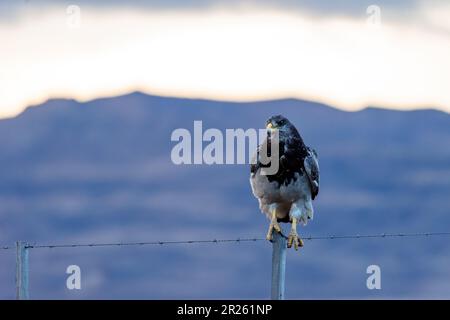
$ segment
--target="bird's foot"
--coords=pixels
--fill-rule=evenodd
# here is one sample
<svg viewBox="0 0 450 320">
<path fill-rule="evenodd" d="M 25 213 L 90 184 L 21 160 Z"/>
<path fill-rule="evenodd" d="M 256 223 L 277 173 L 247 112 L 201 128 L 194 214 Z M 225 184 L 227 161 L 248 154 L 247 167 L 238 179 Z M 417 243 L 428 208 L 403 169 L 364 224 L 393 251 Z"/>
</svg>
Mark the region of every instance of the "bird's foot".
<svg viewBox="0 0 450 320">
<path fill-rule="evenodd" d="M 296 251 L 299 247 L 303 247 L 304 244 L 302 239 L 299 236 L 296 231 L 292 230 L 291 231 L 289 234 L 287 242 L 287 247 L 290 248 L 291 248 L 293 244 Z"/>
<path fill-rule="evenodd" d="M 268 241 L 272 241 L 273 239 L 273 232 L 274 230 L 279 233 L 283 232 L 279 224 L 276 219 L 273 219 L 270 224 L 268 232 L 266 238 Z"/>
</svg>

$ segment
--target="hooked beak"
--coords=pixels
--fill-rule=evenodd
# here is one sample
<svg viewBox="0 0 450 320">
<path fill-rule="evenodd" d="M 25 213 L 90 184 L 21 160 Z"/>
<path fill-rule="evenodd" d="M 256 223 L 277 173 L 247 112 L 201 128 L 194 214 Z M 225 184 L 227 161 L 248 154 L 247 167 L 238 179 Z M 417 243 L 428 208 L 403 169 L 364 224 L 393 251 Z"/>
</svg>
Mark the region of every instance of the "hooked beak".
<svg viewBox="0 0 450 320">
<path fill-rule="evenodd" d="M 272 123 L 268 123 L 266 127 L 268 129 L 272 129 L 273 127 Z"/>
</svg>

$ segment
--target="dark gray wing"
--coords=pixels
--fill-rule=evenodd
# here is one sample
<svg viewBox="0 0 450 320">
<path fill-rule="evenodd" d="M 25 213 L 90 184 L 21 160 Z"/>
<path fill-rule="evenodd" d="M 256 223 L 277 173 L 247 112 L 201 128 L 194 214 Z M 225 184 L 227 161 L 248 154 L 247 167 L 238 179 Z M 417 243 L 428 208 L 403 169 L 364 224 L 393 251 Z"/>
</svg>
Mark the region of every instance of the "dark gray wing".
<svg viewBox="0 0 450 320">
<path fill-rule="evenodd" d="M 307 155 L 304 160 L 304 168 L 307 175 L 310 183 L 312 199 L 314 200 L 317 195 L 319 192 L 319 167 L 317 154 L 315 150 L 311 148 L 307 147 Z"/>
</svg>

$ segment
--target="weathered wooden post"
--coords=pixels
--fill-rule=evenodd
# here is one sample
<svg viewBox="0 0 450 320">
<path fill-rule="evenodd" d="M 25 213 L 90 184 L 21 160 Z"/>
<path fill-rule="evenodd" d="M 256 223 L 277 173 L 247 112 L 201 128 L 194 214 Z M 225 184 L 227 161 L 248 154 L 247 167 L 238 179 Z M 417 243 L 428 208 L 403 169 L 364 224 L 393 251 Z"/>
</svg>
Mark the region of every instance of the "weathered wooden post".
<svg viewBox="0 0 450 320">
<path fill-rule="evenodd" d="M 29 294 L 28 290 L 29 286 L 29 276 L 28 251 L 27 242 L 17 241 L 16 244 L 16 299 L 21 300 L 25 300 L 29 299 Z"/>
<path fill-rule="evenodd" d="M 272 243 L 273 247 L 272 258 L 272 276 L 271 299 L 274 300 L 284 300 L 285 292 L 285 276 L 286 258 L 286 254 L 287 246 L 286 239 L 283 234 L 276 232 L 274 229 Z"/>
</svg>

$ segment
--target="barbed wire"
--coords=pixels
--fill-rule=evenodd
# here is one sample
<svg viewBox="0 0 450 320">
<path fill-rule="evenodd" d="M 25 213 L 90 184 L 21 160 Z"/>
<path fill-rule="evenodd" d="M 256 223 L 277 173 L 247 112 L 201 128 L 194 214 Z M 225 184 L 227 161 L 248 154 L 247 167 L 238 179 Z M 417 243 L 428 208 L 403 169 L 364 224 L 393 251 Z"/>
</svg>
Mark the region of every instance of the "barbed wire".
<svg viewBox="0 0 450 320">
<path fill-rule="evenodd" d="M 25 248 L 33 249 L 48 248 L 52 249 L 55 248 L 65 248 L 88 247 L 98 247 L 121 246 L 138 246 L 153 245 L 188 244 L 222 243 L 231 242 L 253 242 L 267 240 L 262 238 L 239 238 L 235 239 L 223 239 L 201 240 L 191 240 L 159 241 L 137 242 L 126 242 L 104 243 L 96 243 L 74 244 L 47 244 L 43 245 L 26 243 Z M 16 246 L 3 246 L 5 247 L 0 247 L 0 249 L 14 249 Z"/>
<path fill-rule="evenodd" d="M 27 243 L 24 248 L 31 249 L 47 248 L 51 249 L 56 248 L 66 248 L 89 247 L 108 247 L 135 246 L 158 245 L 187 244 L 208 244 L 231 243 L 249 242 L 268 241 L 264 238 L 258 238 L 253 238 L 218 239 L 206 240 L 191 240 L 169 241 L 129 242 L 93 243 L 77 244 L 43 244 L 45 245 Z M 414 237 L 450 236 L 450 232 L 425 232 L 421 233 L 393 233 L 371 234 L 332 235 L 318 236 L 303 236 L 302 239 L 310 241 L 315 240 L 325 240 L 348 239 L 380 238 L 391 238 Z M 14 246 L 1 246 L 0 249 L 7 250 L 17 248 Z M 283 237 L 287 238 L 284 234 Z"/>
</svg>

